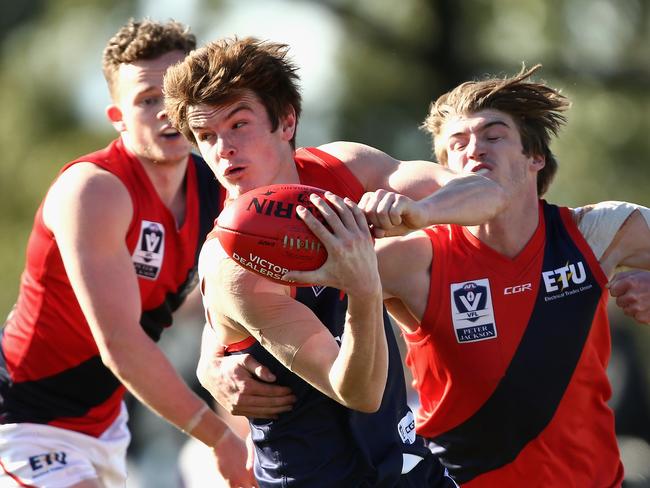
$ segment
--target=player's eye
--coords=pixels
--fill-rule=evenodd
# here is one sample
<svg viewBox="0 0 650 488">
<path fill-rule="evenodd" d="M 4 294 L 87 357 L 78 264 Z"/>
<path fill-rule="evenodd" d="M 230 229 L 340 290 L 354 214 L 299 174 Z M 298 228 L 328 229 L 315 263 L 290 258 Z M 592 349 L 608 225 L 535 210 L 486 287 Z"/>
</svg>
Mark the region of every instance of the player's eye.
<svg viewBox="0 0 650 488">
<path fill-rule="evenodd" d="M 153 106 L 157 104 L 161 100 L 160 97 L 147 97 L 143 99 L 142 99 L 140 103 L 144 106 Z"/>
<path fill-rule="evenodd" d="M 466 147 L 466 144 L 461 142 L 454 142 L 453 144 L 452 142 L 451 149 L 454 150 L 461 150 Z"/>
</svg>

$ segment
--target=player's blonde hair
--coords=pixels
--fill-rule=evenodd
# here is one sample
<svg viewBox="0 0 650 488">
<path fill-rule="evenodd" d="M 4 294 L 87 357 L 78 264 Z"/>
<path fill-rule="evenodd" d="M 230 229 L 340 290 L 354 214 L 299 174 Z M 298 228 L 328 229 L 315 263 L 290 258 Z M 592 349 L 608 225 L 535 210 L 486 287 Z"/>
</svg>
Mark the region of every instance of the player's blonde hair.
<svg viewBox="0 0 650 488">
<path fill-rule="evenodd" d="M 542 65 L 538 64 L 529 69 L 524 66 L 516 76 L 501 78 L 492 77 L 481 80 L 465 82 L 441 96 L 430 105 L 429 113 L 422 125 L 423 129 L 431 134 L 435 154 L 439 163 L 447 165 L 446 145 L 442 143 L 443 126 L 450 117 L 460 114 L 469 114 L 488 109 L 498 110 L 511 116 L 517 125 L 521 138 L 524 153 L 528 156 L 538 154 L 545 158 L 545 166 L 537 175 L 537 189 L 540 196 L 546 192 L 557 170 L 557 161 L 549 147 L 551 136 L 556 136 L 562 125 L 567 121 L 563 114 L 570 106 L 569 100 L 558 91 L 542 83 L 527 81 Z"/>
</svg>

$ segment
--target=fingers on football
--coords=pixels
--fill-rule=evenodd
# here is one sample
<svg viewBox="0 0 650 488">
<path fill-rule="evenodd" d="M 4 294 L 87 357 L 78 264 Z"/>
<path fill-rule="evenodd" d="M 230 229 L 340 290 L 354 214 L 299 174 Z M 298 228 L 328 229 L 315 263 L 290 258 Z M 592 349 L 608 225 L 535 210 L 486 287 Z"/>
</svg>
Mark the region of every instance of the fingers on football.
<svg viewBox="0 0 650 488">
<path fill-rule="evenodd" d="M 332 243 L 332 233 L 310 212 L 304 206 L 298 206 L 296 210 L 298 215 L 316 236 L 326 247 Z M 340 220 L 336 217 L 333 209 L 321 198 L 318 195 L 312 194 L 310 200 L 321 214 L 334 233 L 343 231 L 343 226 Z"/>
<path fill-rule="evenodd" d="M 343 200 L 345 204 L 350 210 L 352 214 L 356 224 L 356 228 L 360 231 L 360 233 L 366 237 L 371 238 L 371 233 L 369 224 L 363 211 L 354 201 L 347 197 L 346 196 Z"/>
<path fill-rule="evenodd" d="M 334 245 L 335 240 L 332 236 L 343 236 L 348 235 L 347 232 L 353 232 L 359 229 L 358 221 L 351 208 L 343 199 L 329 192 L 326 192 L 326 200 L 314 194 L 310 195 L 310 200 L 321 214 L 326 222 L 332 230 L 331 232 L 309 212 L 302 206 L 298 207 L 297 211 L 299 215 L 310 229 L 326 247 Z"/>
<path fill-rule="evenodd" d="M 356 231 L 359 227 L 350 205 L 353 202 L 346 203 L 344 199 L 330 192 L 326 192 L 325 197 L 330 206 L 334 208 L 338 215 L 338 220 L 335 215 L 330 216 L 336 221 L 340 220 L 347 231 Z M 330 221 L 327 222 L 331 225 Z"/>
</svg>

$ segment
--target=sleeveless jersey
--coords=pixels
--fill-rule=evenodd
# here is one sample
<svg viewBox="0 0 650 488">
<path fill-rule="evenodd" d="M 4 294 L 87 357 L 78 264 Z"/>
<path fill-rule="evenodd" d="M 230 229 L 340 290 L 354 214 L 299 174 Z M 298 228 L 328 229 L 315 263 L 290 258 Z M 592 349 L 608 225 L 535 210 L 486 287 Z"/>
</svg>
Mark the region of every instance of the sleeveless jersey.
<svg viewBox="0 0 650 488">
<path fill-rule="evenodd" d="M 26 253 L 26 265 L 22 275 L 18 300 L 5 325 L 0 345 L 0 423 L 30 422 L 48 424 L 98 437 L 119 414 L 124 388 L 101 360 L 98 349 L 66 274 L 54 235 L 43 224 L 42 203 L 36 214 Z M 79 162 L 91 162 L 117 176 L 129 191 L 133 206 L 133 217 L 125 239 L 137 276 L 142 306 L 141 325 L 152 339 L 158 340 L 163 329 L 171 325 L 173 311 L 177 309 L 197 282 L 198 251 L 218 212 L 220 201 L 220 190 L 212 173 L 203 160 L 191 155 L 186 172 L 186 213 L 183 225 L 177 230 L 174 217 L 160 199 L 140 162 L 126 151 L 121 141 L 117 139 L 104 149 L 82 157 L 64 166 L 61 172 Z"/>
<path fill-rule="evenodd" d="M 348 409 L 320 392 L 287 369 L 251 337 L 239 343 L 225 347 L 226 354 L 249 353 L 276 375 L 278 384 L 290 387 L 297 400 L 292 410 L 282 414 L 276 420 L 250 419 L 252 438 L 256 446 L 255 475 L 261 488 L 280 487 L 395 487 L 399 482 L 402 466 L 403 453 L 411 453 L 424 457 L 428 452 L 423 442 L 416 442 L 414 417 L 406 402 L 406 387 L 400 353 L 386 312 L 383 313 L 389 353 L 389 368 L 387 384 L 380 408 L 376 413 L 368 414 Z M 296 151 L 296 163 L 301 183 L 322 188 L 358 201 L 364 192 L 359 180 L 338 160 L 314 147 Z M 295 299 L 309 307 L 328 328 L 334 337 L 340 338 L 343 333 L 348 298 L 340 291 L 329 287 L 311 286 L 291 289 Z M 429 486 L 422 482 L 416 482 L 414 486 Z"/>
<path fill-rule="evenodd" d="M 427 306 L 420 328 L 405 336 L 409 350 L 407 358 L 422 405 L 417 416 L 418 433 L 432 440 L 432 447 L 457 481 L 468 487 L 518 486 L 543 487 L 619 487 L 624 475 L 615 437 L 613 413 L 606 403 L 611 394 L 606 369 L 611 348 L 607 312 L 606 276 L 574 223 L 569 210 L 540 202 L 540 220 L 536 232 L 520 254 L 510 260 L 486 246 L 462 227 L 451 225 L 426 228 L 433 250 L 432 275 Z"/>
</svg>

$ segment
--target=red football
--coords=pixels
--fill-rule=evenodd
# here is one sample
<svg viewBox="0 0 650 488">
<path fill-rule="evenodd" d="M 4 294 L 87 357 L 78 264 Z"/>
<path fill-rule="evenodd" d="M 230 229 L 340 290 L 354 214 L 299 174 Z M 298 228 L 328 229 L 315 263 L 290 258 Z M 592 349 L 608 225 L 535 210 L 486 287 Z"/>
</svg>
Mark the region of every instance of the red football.
<svg viewBox="0 0 650 488">
<path fill-rule="evenodd" d="M 218 217 L 215 229 L 221 245 L 228 255 L 244 268 L 277 282 L 285 283 L 280 280 L 281 276 L 290 270 L 308 271 L 316 269 L 324 263 L 327 257 L 327 252 L 322 244 L 296 213 L 296 206 L 301 205 L 322 221 L 322 216 L 309 200 L 309 195 L 313 193 L 323 196 L 324 190 L 309 186 L 297 184 L 276 184 L 257 188 L 244 194 L 228 204 Z"/>
</svg>

